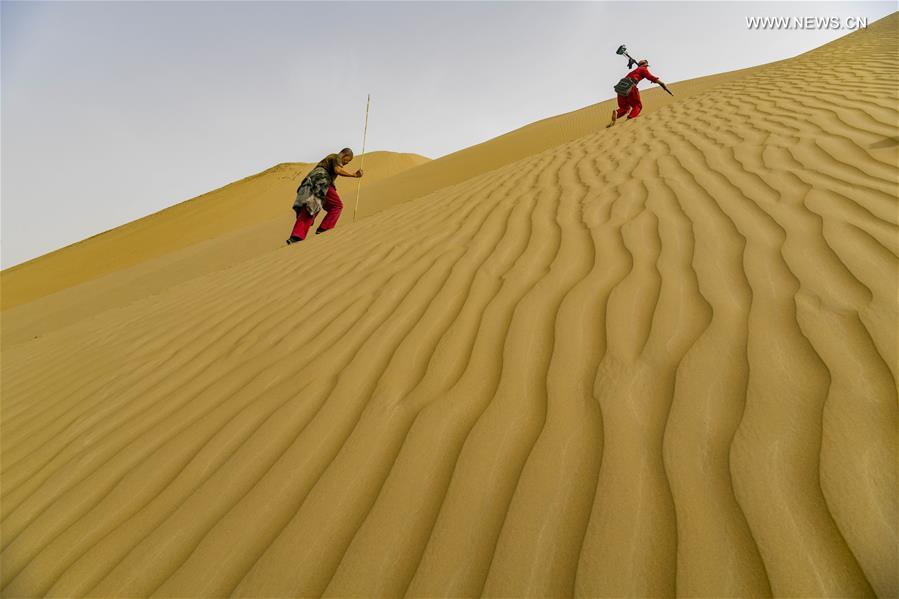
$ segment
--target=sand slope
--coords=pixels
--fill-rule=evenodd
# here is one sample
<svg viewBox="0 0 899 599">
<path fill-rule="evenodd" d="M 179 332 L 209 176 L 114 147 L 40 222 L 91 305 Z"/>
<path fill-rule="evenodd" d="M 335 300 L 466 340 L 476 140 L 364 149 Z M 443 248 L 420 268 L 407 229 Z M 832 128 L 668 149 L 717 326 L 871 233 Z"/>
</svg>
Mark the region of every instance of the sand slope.
<svg viewBox="0 0 899 599">
<path fill-rule="evenodd" d="M 290 212 L 291 196 L 300 180 L 315 165 L 302 163 L 283 163 L 259 173 L 148 216 L 8 269 L 2 272 L 2 305 L 5 310 L 47 295 L 191 246 L 204 241 L 221 238 L 236 230 L 254 226 Z M 424 156 L 389 152 L 373 152 L 366 155 L 367 182 L 373 183 L 428 161 Z M 341 192 L 348 197 L 355 196 L 358 180 L 341 179 L 338 185 Z M 362 156 L 356 158 L 348 167 L 358 166 Z"/>
<path fill-rule="evenodd" d="M 7 323 L 1 332 L 4 345 L 22 342 L 165 289 L 200 275 L 210 273 L 269 252 L 281 245 L 294 220 L 290 208 L 295 181 L 312 165 L 283 164 L 157 214 L 1 272 L 4 317 Z M 451 185 L 455 185 L 515 161 L 594 132 L 604 131 L 615 98 L 579 110 L 545 119 L 483 143 L 431 161 L 412 154 L 371 153 L 357 217 L 362 218 Z M 648 112 L 674 101 L 683 102 L 697 94 L 756 71 L 764 66 L 702 77 L 672 84 L 677 100 L 654 86 L 641 93 Z M 345 200 L 355 202 L 357 181 L 340 179 L 338 187 Z M 349 202 L 340 226 L 352 223 Z M 391 225 L 403 227 L 402 220 Z M 135 239 L 133 229 L 141 231 Z"/>
<path fill-rule="evenodd" d="M 280 239 L 290 214 L 289 208 L 295 183 L 313 166 L 305 163 L 285 163 L 144 218 L 3 271 L 2 309 L 6 310 L 97 278 L 159 258 L 183 262 L 175 253 L 199 243 L 212 242 L 228 254 L 231 262 L 257 256 L 274 248 L 272 238 Z M 491 140 L 431 161 L 419 155 L 388 152 L 371 152 L 367 156 L 364 200 L 358 210 L 359 219 L 453 184 L 457 184 L 520 159 L 604 128 L 615 98 L 569 113 L 547 118 Z M 752 68 L 702 77 L 672 84 L 678 101 L 764 67 Z M 646 110 L 653 110 L 676 100 L 656 87 L 641 92 Z M 204 255 L 203 259 L 189 261 L 192 274 L 214 270 L 223 262 Z M 239 252 L 231 252 L 222 238 L 237 230 L 245 232 L 239 237 L 245 248 Z M 344 199 L 355 198 L 358 182 L 340 178 L 338 188 Z M 358 156 L 348 167 L 358 167 L 361 161 Z M 342 218 L 344 226 L 351 220 L 348 215 Z M 102 295 L 102 290 L 92 290 L 92 295 Z M 215 268 L 204 267 L 211 260 Z M 60 305 L 68 302 L 68 298 L 59 300 Z"/>
<path fill-rule="evenodd" d="M 22 342 L 144 296 L 160 292 L 183 281 L 267 253 L 281 245 L 293 222 L 289 208 L 295 183 L 312 165 L 292 163 L 275 167 L 166 210 L 1 272 L 4 316 L 10 324 L 2 330 L 3 344 Z M 605 128 L 611 108 L 615 105 L 615 98 L 568 113 L 551 117 L 474 146 L 431 161 L 417 155 L 382 152 L 370 153 L 358 215 L 360 219 L 451 185 L 457 184 L 515 161 Z M 690 97 L 770 65 L 702 77 L 672 84 L 677 99 L 654 87 L 643 90 L 642 95 L 647 112 L 677 101 L 687 101 Z M 338 187 L 345 200 L 355 200 L 358 182 L 341 178 Z M 342 226 L 352 222 L 348 203 Z M 359 166 L 359 157 L 349 167 Z"/>
<path fill-rule="evenodd" d="M 617 100 L 613 98 L 572 112 L 541 120 L 480 144 L 453 153 L 399 173 L 388 181 L 380 181 L 365 188 L 365 200 L 359 208 L 359 217 L 367 216 L 450 185 L 457 184 L 468 179 L 589 134 L 602 131 L 608 122 L 612 108 L 617 106 Z M 641 96 L 645 110 L 654 111 L 671 103 L 687 101 L 693 96 L 771 65 L 765 65 L 678 82 L 668 85 L 676 96 L 670 96 L 658 87 L 643 85 Z M 606 89 L 611 93 L 612 81 Z"/>
<path fill-rule="evenodd" d="M 1 585 L 4 596 L 735 596 L 897 596 L 897 268 L 899 261 L 897 137 L 897 18 L 895 14 L 863 31 L 792 60 L 770 65 L 645 114 L 639 121 L 588 134 L 399 205 L 302 245 L 277 249 L 49 332 L 37 339 L 3 347 Z"/>
</svg>

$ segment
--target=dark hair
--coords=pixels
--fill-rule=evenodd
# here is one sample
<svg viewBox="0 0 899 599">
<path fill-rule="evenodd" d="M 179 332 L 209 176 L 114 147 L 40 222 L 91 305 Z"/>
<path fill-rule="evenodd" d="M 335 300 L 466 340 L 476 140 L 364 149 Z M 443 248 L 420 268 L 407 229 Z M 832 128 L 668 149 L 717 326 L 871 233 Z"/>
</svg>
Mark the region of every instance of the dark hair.
<svg viewBox="0 0 899 599">
<path fill-rule="evenodd" d="M 351 156 L 354 156 L 352 149 L 348 148 L 342 148 L 344 149 L 340 150 L 339 154 L 347 154 Z"/>
</svg>

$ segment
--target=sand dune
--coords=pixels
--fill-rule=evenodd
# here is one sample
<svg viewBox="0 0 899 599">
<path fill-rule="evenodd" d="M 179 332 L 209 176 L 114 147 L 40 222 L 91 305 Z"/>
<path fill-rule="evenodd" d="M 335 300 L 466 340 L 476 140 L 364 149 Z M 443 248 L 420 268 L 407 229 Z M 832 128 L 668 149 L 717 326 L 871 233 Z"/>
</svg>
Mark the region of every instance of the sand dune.
<svg viewBox="0 0 899 599">
<path fill-rule="evenodd" d="M 2 305 L 4 310 L 105 275 L 137 265 L 208 240 L 220 239 L 231 232 L 269 221 L 290 211 L 290 196 L 300 180 L 315 165 L 303 163 L 283 163 L 259 173 L 166 209 L 3 271 Z M 428 161 L 424 156 L 389 152 L 371 152 L 366 155 L 367 182 L 373 183 Z M 356 192 L 357 180 L 342 179 L 339 185 L 341 191 L 349 197 Z M 357 157 L 349 166 L 358 166 L 362 157 Z"/>
<path fill-rule="evenodd" d="M 295 183 L 312 165 L 293 163 L 280 165 L 151 216 L 1 272 L 3 308 L 9 324 L 1 332 L 6 345 L 34 338 L 149 294 L 159 293 L 175 284 L 269 252 L 280 246 L 292 222 L 289 208 Z M 376 152 L 368 154 L 363 198 L 357 217 L 363 218 L 583 136 L 604 130 L 614 98 L 573 112 L 544 119 L 488 141 L 431 161 L 417 155 Z M 678 102 L 697 94 L 770 65 L 702 77 L 672 84 Z M 642 93 L 647 112 L 676 100 L 655 87 Z M 341 179 L 338 186 L 345 199 L 356 198 L 357 181 Z M 344 225 L 350 221 L 349 209 L 343 219 Z M 359 157 L 349 167 L 359 166 Z"/>
<path fill-rule="evenodd" d="M 452 185 L 586 135 L 604 130 L 612 108 L 617 105 L 617 100 L 614 98 L 568 113 L 545 119 L 477 145 L 459 151 L 399 173 L 388 181 L 380 181 L 365 188 L 365 200 L 359 208 L 360 217 L 367 216 L 447 186 Z M 669 86 L 677 96 L 671 97 L 655 85 L 640 92 L 646 111 L 654 111 L 673 102 L 684 102 L 693 96 L 771 65 L 766 65 L 677 82 Z"/>
<path fill-rule="evenodd" d="M 123 302 L 3 347 L 0 584 L 4 596 L 744 596 L 897 596 L 897 298 L 899 165 L 898 15 L 800 57 L 758 68 L 647 112 L 638 120 L 552 144 L 474 177 L 440 187 L 297 246 L 274 248 L 226 268 L 198 269 L 167 289 Z M 262 225 L 232 235 L 263 235 Z M 198 243 L 188 264 L 207 255 Z"/>
<path fill-rule="evenodd" d="M 171 279 L 172 262 L 189 271 L 187 278 L 266 253 L 281 244 L 284 229 L 289 227 L 291 195 L 296 183 L 312 165 L 301 163 L 285 163 L 129 224 L 3 271 L 2 309 L 6 310 L 135 266 L 144 271 L 145 290 Z M 371 152 L 367 156 L 364 200 L 358 208 L 359 219 L 495 169 L 515 161 L 588 134 L 604 130 L 614 98 L 567 114 L 550 117 L 496 138 L 432 161 L 414 154 Z M 765 67 L 756 67 L 673 83 L 678 101 Z M 646 110 L 654 110 L 675 100 L 656 87 L 642 93 Z M 3 337 L 17 341 L 46 332 L 44 326 L 26 331 L 20 326 L 11 334 L 6 330 Z M 73 300 L 66 294 L 28 312 L 48 313 L 54 305 L 71 307 Z M 89 297 L 105 296 L 111 291 L 105 281 L 74 294 Z M 341 179 L 338 186 L 345 199 L 355 198 L 358 181 Z M 148 261 L 158 265 L 160 273 L 151 284 L 147 279 Z M 120 297 L 141 297 L 126 288 L 115 288 L 112 293 Z M 216 249 L 196 257 L 197 244 Z M 82 306 L 78 316 L 96 313 L 92 306 Z M 28 316 L 15 316 L 16 323 L 29 321 Z M 349 166 L 359 166 L 359 156 Z M 123 243 L 125 236 L 131 239 L 130 246 Z M 233 231 L 238 235 L 224 239 Z"/>
<path fill-rule="evenodd" d="M 296 163 L 280 165 L 190 201 L 0 273 L 6 325 L 1 332 L 4 345 L 22 342 L 151 294 L 160 293 L 174 285 L 264 254 L 280 246 L 292 223 L 293 185 L 312 165 Z M 548 118 L 488 141 L 431 161 L 417 155 L 371 152 L 357 217 L 363 218 L 586 135 L 604 130 L 614 98 L 570 113 Z M 753 72 L 765 66 L 702 77 L 672 84 L 678 102 Z M 675 100 L 656 87 L 641 94 L 648 112 Z M 341 179 L 338 186 L 345 199 L 355 199 L 357 181 Z M 132 237 L 132 242 L 122 249 L 123 236 Z M 342 225 L 352 222 L 348 208 Z M 141 230 L 135 240 L 131 229 Z"/>
</svg>

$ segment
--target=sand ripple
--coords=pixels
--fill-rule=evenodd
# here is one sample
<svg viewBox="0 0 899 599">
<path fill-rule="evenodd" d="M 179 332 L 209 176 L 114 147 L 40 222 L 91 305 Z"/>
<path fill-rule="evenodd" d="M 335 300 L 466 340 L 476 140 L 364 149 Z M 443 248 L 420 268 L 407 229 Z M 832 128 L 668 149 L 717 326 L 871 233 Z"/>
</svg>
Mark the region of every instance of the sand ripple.
<svg viewBox="0 0 899 599">
<path fill-rule="evenodd" d="M 897 19 L 894 15 L 859 33 L 647 113 L 638 120 L 575 139 L 389 209 L 301 246 L 278 249 L 3 350 L 2 587 L 4 596 L 771 596 L 897 596 L 897 255 Z"/>
</svg>

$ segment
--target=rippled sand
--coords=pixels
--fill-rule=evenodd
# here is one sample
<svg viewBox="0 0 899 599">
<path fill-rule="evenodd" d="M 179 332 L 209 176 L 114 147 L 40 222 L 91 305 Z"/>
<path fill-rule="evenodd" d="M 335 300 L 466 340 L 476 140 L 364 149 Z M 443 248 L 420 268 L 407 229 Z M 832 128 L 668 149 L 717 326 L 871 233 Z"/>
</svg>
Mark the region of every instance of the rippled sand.
<svg viewBox="0 0 899 599">
<path fill-rule="evenodd" d="M 648 108 L 638 120 L 605 129 L 608 103 L 545 121 L 445 158 L 397 170 L 372 183 L 361 219 L 298 245 L 281 247 L 290 226 L 289 198 L 276 186 L 280 212 L 242 225 L 232 216 L 223 234 L 146 254 L 103 270 L 83 255 L 58 263 L 90 271 L 54 292 L 23 292 L 5 272 L 3 283 L 26 299 L 3 311 L 2 414 L 2 591 L 4 596 L 675 596 L 897 596 L 897 324 L 899 115 L 897 15 L 861 31 L 791 60 L 673 86 L 674 99 L 646 93 Z M 287 165 L 275 177 L 288 196 L 301 169 Z M 126 235 L 90 252 L 113 254 Z"/>
</svg>

